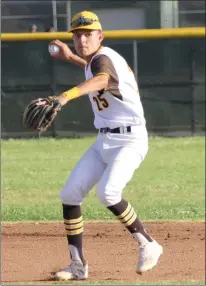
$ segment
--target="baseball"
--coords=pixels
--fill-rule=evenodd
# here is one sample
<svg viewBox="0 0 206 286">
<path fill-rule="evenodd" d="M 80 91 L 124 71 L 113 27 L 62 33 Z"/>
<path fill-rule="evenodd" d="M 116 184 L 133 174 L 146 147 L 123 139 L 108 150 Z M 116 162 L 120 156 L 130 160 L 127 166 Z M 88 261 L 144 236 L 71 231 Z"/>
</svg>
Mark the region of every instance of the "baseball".
<svg viewBox="0 0 206 286">
<path fill-rule="evenodd" d="M 58 46 L 54 45 L 49 45 L 48 49 L 50 54 L 58 54 L 60 50 Z"/>
</svg>

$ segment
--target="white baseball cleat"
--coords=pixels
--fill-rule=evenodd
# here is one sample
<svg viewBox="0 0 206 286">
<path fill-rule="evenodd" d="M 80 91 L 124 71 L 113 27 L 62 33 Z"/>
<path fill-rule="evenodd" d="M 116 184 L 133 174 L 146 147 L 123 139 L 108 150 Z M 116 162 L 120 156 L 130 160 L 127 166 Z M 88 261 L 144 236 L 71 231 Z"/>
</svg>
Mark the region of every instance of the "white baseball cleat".
<svg viewBox="0 0 206 286">
<path fill-rule="evenodd" d="M 155 266 L 157 265 L 159 257 L 163 254 L 163 249 L 161 245 L 159 244 L 154 240 L 155 241 L 149 242 L 143 246 L 140 246 L 139 255 L 139 260 L 136 268 L 136 272 L 139 274 L 143 274 L 142 273 L 150 270 Z"/>
<path fill-rule="evenodd" d="M 72 261 L 72 263 L 68 266 L 59 271 L 54 274 L 54 279 L 60 281 L 77 280 L 84 280 L 88 278 L 88 264 L 82 265 L 84 264 L 80 261 Z"/>
</svg>

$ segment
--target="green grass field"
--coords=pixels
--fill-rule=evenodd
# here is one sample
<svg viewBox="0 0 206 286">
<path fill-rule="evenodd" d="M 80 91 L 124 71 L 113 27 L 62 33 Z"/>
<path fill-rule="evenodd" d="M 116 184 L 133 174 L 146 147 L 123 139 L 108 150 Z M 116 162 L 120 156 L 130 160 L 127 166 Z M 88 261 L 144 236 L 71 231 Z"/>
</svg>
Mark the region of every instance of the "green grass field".
<svg viewBox="0 0 206 286">
<path fill-rule="evenodd" d="M 205 218 L 205 141 L 204 137 L 195 137 L 193 138 L 150 138 L 150 147 L 146 158 L 124 190 L 124 198 L 130 201 L 141 219 L 148 220 L 200 220 Z M 43 220 L 62 220 L 61 200 L 57 197 L 66 180 L 68 175 L 75 164 L 88 147 L 94 142 L 95 138 L 75 139 L 54 139 L 26 140 L 2 140 L 2 221 L 8 221 Z M 93 189 L 83 203 L 83 212 L 85 220 L 106 220 L 115 219 L 104 206 L 100 204 Z"/>
</svg>

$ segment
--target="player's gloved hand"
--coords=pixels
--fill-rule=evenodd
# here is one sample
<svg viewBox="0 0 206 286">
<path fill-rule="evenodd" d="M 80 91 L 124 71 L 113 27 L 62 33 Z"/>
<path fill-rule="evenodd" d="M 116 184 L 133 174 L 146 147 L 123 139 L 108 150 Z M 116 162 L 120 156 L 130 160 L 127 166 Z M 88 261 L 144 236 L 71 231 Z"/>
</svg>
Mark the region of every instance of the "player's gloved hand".
<svg viewBox="0 0 206 286">
<path fill-rule="evenodd" d="M 40 131 L 45 131 L 49 128 L 56 117 L 58 112 L 61 110 L 62 105 L 58 98 L 59 97 L 54 96 L 52 97 L 44 98 L 40 98 L 33 100 L 29 103 L 25 109 L 23 116 L 23 122 L 25 126 L 26 127 L 33 130 Z"/>
</svg>

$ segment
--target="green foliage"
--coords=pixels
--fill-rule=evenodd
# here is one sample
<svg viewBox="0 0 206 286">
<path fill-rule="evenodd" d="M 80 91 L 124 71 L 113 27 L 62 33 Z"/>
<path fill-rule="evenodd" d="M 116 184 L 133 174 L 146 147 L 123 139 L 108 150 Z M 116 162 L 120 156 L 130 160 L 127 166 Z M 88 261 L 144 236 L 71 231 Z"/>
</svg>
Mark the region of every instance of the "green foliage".
<svg viewBox="0 0 206 286">
<path fill-rule="evenodd" d="M 69 174 L 76 163 L 89 146 L 94 142 L 95 138 L 75 139 L 43 139 L 37 140 L 2 140 L 2 221 L 44 220 L 58 220 L 62 219 L 61 203 L 58 196 Z M 203 137 L 189 138 L 150 138 L 150 147 L 146 159 L 135 173 L 132 179 L 125 188 L 124 193 L 124 198 L 130 201 L 141 219 L 147 220 L 152 219 L 156 220 L 163 219 L 192 219 L 196 220 L 205 218 L 205 152 L 205 143 Z M 94 220 L 106 220 L 115 219 L 109 211 L 104 206 L 100 204 L 96 196 L 95 189 L 93 189 L 86 198 L 83 204 L 83 213 L 85 219 Z"/>
</svg>

